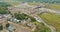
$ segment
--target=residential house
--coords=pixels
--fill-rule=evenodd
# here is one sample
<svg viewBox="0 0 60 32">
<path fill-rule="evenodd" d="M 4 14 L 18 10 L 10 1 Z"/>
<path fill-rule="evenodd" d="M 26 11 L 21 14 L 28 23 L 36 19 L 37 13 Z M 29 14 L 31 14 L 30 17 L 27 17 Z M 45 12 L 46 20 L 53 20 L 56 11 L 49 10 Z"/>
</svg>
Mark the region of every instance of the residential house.
<svg viewBox="0 0 60 32">
<path fill-rule="evenodd" d="M 10 25 L 8 28 L 8 29 L 10 32 L 14 32 L 16 28 L 15 26 Z"/>
<path fill-rule="evenodd" d="M 32 28 L 32 31 L 34 31 L 36 27 L 37 26 L 32 23 L 29 23 L 26 25 Z"/>
<path fill-rule="evenodd" d="M 22 21 L 15 18 L 10 18 L 7 20 L 13 22 L 18 23 L 16 22 L 20 22 Z"/>
</svg>

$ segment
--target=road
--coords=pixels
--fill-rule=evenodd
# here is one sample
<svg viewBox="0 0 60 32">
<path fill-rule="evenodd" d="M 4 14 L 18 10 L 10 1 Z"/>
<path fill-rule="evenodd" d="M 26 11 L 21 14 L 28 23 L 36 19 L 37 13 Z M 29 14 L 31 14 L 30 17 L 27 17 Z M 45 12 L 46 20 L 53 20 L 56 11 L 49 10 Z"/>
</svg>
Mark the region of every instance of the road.
<svg viewBox="0 0 60 32">
<path fill-rule="evenodd" d="M 47 10 L 45 11 L 51 12 L 56 14 L 60 14 L 60 11 L 58 11 L 50 9 L 44 8 L 40 8 L 43 10 Z"/>
<path fill-rule="evenodd" d="M 12 25 L 17 27 L 17 28 L 16 32 L 33 32 L 31 30 L 22 26 L 9 21 L 7 22 L 10 23 Z"/>
</svg>

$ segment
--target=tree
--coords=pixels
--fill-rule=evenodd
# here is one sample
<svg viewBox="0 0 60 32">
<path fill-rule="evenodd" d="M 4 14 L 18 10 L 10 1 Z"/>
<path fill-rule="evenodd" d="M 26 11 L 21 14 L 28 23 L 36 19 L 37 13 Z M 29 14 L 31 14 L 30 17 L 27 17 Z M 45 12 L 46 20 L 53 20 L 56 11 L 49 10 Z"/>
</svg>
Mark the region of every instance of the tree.
<svg viewBox="0 0 60 32">
<path fill-rule="evenodd" d="M 11 6 L 9 4 L 2 2 L 0 2 L 0 14 L 5 14 L 9 13 L 8 8 L 6 7 Z"/>
<path fill-rule="evenodd" d="M 26 19 L 27 15 L 23 13 L 22 14 L 18 13 L 14 13 L 14 17 L 20 20 L 22 20 Z"/>
<path fill-rule="evenodd" d="M 8 22 L 6 25 L 7 29 L 10 25 Z"/>
<path fill-rule="evenodd" d="M 36 19 L 35 18 L 23 13 L 22 14 L 20 13 L 14 13 L 14 17 L 20 20 L 25 20 L 29 18 L 30 18 L 32 22 L 36 21 Z"/>
<path fill-rule="evenodd" d="M 0 6 L 0 14 L 5 14 L 9 13 L 8 10 L 8 8 Z"/>
<path fill-rule="evenodd" d="M 3 26 L 1 24 L 0 29 L 1 30 L 3 30 Z"/>
<path fill-rule="evenodd" d="M 33 17 L 29 16 L 29 17 L 33 23 L 34 22 L 37 20 Z"/>
</svg>

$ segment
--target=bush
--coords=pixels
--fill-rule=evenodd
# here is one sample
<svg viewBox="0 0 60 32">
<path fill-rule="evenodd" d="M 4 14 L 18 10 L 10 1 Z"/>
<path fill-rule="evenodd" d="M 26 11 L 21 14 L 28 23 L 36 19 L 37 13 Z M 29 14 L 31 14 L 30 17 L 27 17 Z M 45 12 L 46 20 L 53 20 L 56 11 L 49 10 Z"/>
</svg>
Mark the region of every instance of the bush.
<svg viewBox="0 0 60 32">
<path fill-rule="evenodd" d="M 1 2 L 0 3 L 0 14 L 5 14 L 9 13 L 8 8 L 7 7 L 11 5 Z"/>
<path fill-rule="evenodd" d="M 6 24 L 7 29 L 10 25 L 9 22 L 8 24 Z"/>
<path fill-rule="evenodd" d="M 15 13 L 14 12 L 14 17 L 20 20 L 22 20 L 26 19 L 26 15 L 25 14 Z"/>
<path fill-rule="evenodd" d="M 34 32 L 41 32 L 37 29 L 36 28 Z"/>
<path fill-rule="evenodd" d="M 3 26 L 1 24 L 0 29 L 1 30 L 3 30 Z"/>
<path fill-rule="evenodd" d="M 33 23 L 34 22 L 37 20 L 33 17 L 29 16 L 29 17 Z"/>
<path fill-rule="evenodd" d="M 23 13 L 22 14 L 18 13 L 14 13 L 14 17 L 20 20 L 25 20 L 29 18 L 30 18 L 32 22 L 36 21 L 36 19 L 35 18 L 30 16 Z"/>
</svg>

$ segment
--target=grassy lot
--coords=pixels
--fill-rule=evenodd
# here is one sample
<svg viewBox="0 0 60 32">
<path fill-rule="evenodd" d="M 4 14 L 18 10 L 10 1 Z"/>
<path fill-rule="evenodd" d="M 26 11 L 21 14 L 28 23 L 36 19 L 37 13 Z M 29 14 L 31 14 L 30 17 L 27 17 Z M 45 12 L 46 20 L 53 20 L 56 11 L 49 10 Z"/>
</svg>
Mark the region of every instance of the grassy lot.
<svg viewBox="0 0 60 32">
<path fill-rule="evenodd" d="M 40 4 L 40 2 L 28 2 L 29 5 L 34 6 L 38 4 Z"/>
<path fill-rule="evenodd" d="M 59 32 L 60 32 L 60 19 L 60 15 L 58 15 L 51 13 L 46 13 L 48 14 L 43 14 L 39 15 L 42 19 L 46 21 L 46 23 L 49 23 L 47 24 L 54 26 L 58 31 L 59 29 Z"/>
<path fill-rule="evenodd" d="M 15 6 L 21 4 L 18 2 L 6 2 L 12 6 Z"/>
<path fill-rule="evenodd" d="M 36 26 L 36 28 L 34 32 L 51 32 L 49 28 L 42 23 L 37 22 L 33 22 Z"/>
<path fill-rule="evenodd" d="M 60 4 L 50 4 L 46 5 L 46 6 L 51 9 L 58 10 L 60 11 Z"/>
<path fill-rule="evenodd" d="M 44 3 L 46 5 L 46 7 L 51 9 L 58 10 L 60 11 L 60 4 L 46 4 L 46 3 Z M 36 2 L 29 2 L 29 5 L 33 5 L 34 6 L 38 4 L 42 4 L 38 2 L 36 3 Z M 43 3 L 42 3 L 43 4 Z"/>
</svg>

